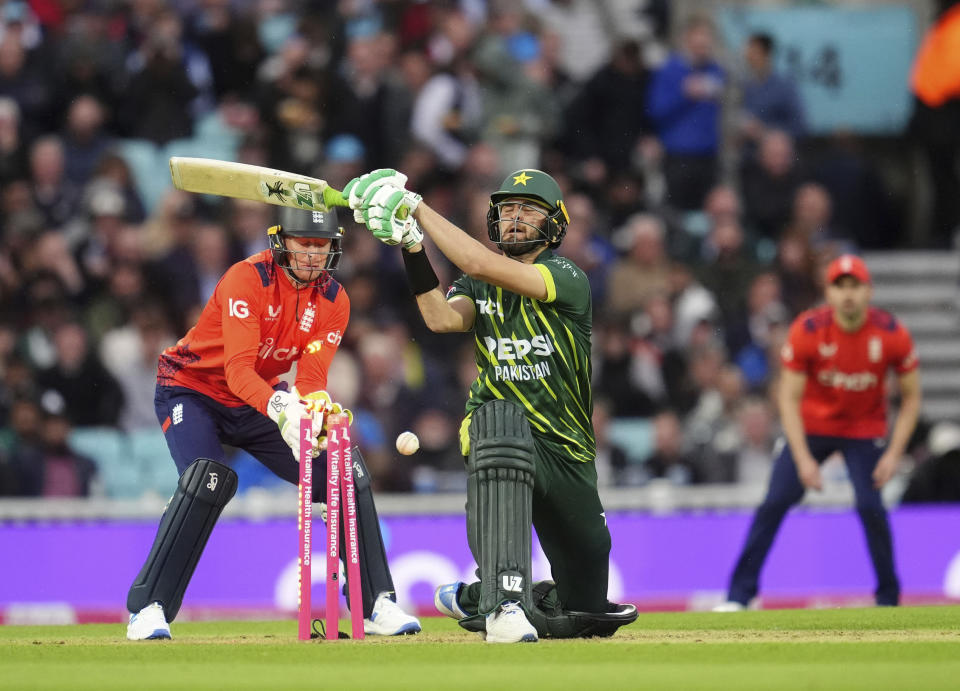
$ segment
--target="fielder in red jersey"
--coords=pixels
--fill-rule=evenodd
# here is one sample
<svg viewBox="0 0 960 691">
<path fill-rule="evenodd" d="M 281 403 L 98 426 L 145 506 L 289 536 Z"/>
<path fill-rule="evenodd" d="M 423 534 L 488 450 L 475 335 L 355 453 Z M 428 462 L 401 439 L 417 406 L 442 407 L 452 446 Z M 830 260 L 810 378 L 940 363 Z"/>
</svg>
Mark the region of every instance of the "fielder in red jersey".
<svg viewBox="0 0 960 691">
<path fill-rule="evenodd" d="M 779 394 L 781 419 L 787 441 L 774 464 L 767 496 L 756 513 L 745 544 L 732 575 L 727 602 L 717 608 L 720 612 L 743 609 L 758 592 L 759 574 L 787 510 L 802 499 L 806 489 L 822 490 L 820 464 L 836 451 L 842 453 L 855 493 L 857 510 L 864 528 L 871 558 L 877 576 L 876 601 L 879 605 L 898 605 L 900 589 L 894 565 L 892 539 L 880 490 L 892 476 L 917 422 L 921 401 L 917 356 L 909 333 L 890 313 L 871 307 L 872 286 L 868 269 L 860 257 L 845 254 L 828 265 L 826 280 L 826 306 L 805 312 L 795 320 L 781 354 L 782 367 Z M 885 382 L 890 369 L 897 375 L 901 398 L 900 411 L 887 444 L 887 398 Z"/>
<path fill-rule="evenodd" d="M 310 443 L 312 455 L 321 457 L 315 472 L 325 472 L 326 421 L 331 413 L 352 414 L 326 394 L 327 374 L 349 320 L 350 305 L 346 292 L 330 273 L 340 263 L 342 230 L 334 213 L 283 208 L 279 224 L 267 230 L 270 248 L 232 266 L 220 281 L 193 328 L 178 343 L 160 354 L 154 407 L 180 475 L 179 485 L 165 512 L 149 556 L 128 593 L 127 607 L 131 614 L 126 637 L 132 640 L 170 638 L 169 622 L 175 619 L 189 580 L 217 518 L 237 488 L 237 475 L 225 462 L 224 444 L 245 450 L 281 478 L 297 485 L 300 443 Z M 367 471 L 358 448 L 353 448 L 365 634 L 392 635 L 420 632 L 420 623 L 397 606 Z M 299 431 L 301 416 L 314 416 L 314 437 L 301 440 Z M 277 380 L 297 362 L 295 386 L 290 392 Z M 326 483 L 314 483 L 314 502 L 325 502 Z"/>
</svg>

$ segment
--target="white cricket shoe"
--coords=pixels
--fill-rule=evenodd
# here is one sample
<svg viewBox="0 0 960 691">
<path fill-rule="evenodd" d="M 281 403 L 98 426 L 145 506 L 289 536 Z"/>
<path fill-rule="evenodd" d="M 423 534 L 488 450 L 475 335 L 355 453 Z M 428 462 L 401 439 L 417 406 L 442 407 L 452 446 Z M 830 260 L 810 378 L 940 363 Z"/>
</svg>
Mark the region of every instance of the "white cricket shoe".
<svg viewBox="0 0 960 691">
<path fill-rule="evenodd" d="M 464 584 L 459 581 L 439 586 L 436 590 L 434 600 L 436 609 L 443 615 L 456 619 L 463 619 L 469 615 L 460 608 L 458 601 L 458 597 L 460 589 Z"/>
<path fill-rule="evenodd" d="M 738 612 L 743 611 L 747 608 L 742 603 L 734 601 L 726 601 L 720 604 L 719 604 L 712 608 L 712 612 Z"/>
<path fill-rule="evenodd" d="M 136 613 L 130 615 L 126 637 L 130 640 L 167 639 L 172 639 L 169 626 L 166 620 L 162 605 L 158 602 L 153 602 Z"/>
<path fill-rule="evenodd" d="M 529 621 L 519 603 L 515 601 L 508 601 L 499 606 L 496 610 L 486 616 L 486 643 L 538 642 L 538 637 L 537 631 Z"/>
<path fill-rule="evenodd" d="M 364 620 L 364 632 L 368 635 L 394 636 L 398 635 L 415 634 L 421 632 L 421 626 L 417 618 L 407 614 L 393 601 L 387 593 L 381 593 L 376 600 L 370 618 Z"/>
</svg>

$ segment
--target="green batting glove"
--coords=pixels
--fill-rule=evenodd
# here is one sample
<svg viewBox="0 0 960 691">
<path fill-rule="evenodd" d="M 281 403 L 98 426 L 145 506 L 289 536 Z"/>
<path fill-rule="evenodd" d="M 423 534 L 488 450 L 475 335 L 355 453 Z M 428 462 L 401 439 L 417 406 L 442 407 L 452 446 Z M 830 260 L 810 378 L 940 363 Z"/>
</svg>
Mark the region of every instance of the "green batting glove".
<svg viewBox="0 0 960 691">
<path fill-rule="evenodd" d="M 416 224 L 413 213 L 421 200 L 421 196 L 389 184 L 385 184 L 371 191 L 364 197 L 362 205 L 365 224 L 376 238 L 389 245 L 401 244 L 406 232 L 410 246 L 422 240 L 422 232 L 412 230 Z"/>
<path fill-rule="evenodd" d="M 378 169 L 348 181 L 342 192 L 352 210 L 362 210 L 362 199 L 373 190 L 383 185 L 388 184 L 403 188 L 407 180 L 407 176 L 393 169 Z"/>
</svg>

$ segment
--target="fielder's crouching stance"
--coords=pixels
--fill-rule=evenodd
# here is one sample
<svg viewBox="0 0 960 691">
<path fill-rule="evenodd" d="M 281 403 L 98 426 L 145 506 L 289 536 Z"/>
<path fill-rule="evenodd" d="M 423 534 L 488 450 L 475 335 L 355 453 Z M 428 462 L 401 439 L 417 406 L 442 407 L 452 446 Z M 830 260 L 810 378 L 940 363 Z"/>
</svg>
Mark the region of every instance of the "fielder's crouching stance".
<svg viewBox="0 0 960 691">
<path fill-rule="evenodd" d="M 329 275 L 339 262 L 342 231 L 333 212 L 309 212 L 285 208 L 280 211 L 280 223 L 267 230 L 271 248 L 232 266 L 221 280 L 193 329 L 160 357 L 155 406 L 170 451 L 181 475 L 178 486 L 164 513 L 150 554 L 128 593 L 127 606 L 131 614 L 126 637 L 132 640 L 171 638 L 169 623 L 175 619 L 192 575 L 216 521 L 237 490 L 237 474 L 224 463 L 223 443 L 245 450 L 292 485 L 298 483 L 299 419 L 311 410 L 351 415 L 325 393 L 328 368 L 349 320 L 349 301 L 343 288 Z M 364 629 L 367 634 L 392 635 L 420 632 L 420 622 L 397 607 L 368 474 L 358 449 L 353 449 L 360 549 Z M 326 428 L 318 424 L 310 453 L 320 458 L 316 472 L 321 473 L 325 460 Z M 288 371 L 295 360 L 298 364 L 295 390 L 279 390 L 276 377 Z M 325 483 L 314 483 L 314 502 L 325 501 Z"/>
<path fill-rule="evenodd" d="M 607 598 L 610 536 L 597 488 L 591 390 L 591 299 L 587 276 L 572 262 L 551 252 L 561 244 L 569 220 L 557 181 L 542 171 L 526 168 L 508 176 L 492 195 L 487 220 L 488 234 L 501 253 L 492 252 L 437 213 L 404 186 L 407 178 L 393 170 L 380 170 L 350 181 L 343 191 L 358 218 L 385 244 L 403 244 L 403 258 L 410 286 L 426 324 L 434 332 L 473 332 L 478 376 L 470 391 L 460 439 L 468 470 L 467 528 L 469 545 L 478 564 L 479 582 L 442 584 L 435 593 L 436 609 L 493 643 L 534 642 L 540 637 L 608 636 L 638 617 L 635 606 L 610 603 Z M 422 247 L 424 233 L 463 273 L 445 295 Z M 549 564 L 554 581 L 531 584 L 532 525 Z"/>
</svg>

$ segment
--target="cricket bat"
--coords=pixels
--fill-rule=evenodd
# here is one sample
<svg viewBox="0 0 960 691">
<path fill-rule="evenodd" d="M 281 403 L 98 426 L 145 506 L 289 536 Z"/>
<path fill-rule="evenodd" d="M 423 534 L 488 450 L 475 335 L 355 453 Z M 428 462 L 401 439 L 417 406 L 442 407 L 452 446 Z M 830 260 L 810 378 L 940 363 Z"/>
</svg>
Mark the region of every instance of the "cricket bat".
<svg viewBox="0 0 960 691">
<path fill-rule="evenodd" d="M 176 188 L 184 191 L 253 200 L 277 205 L 310 210 L 326 211 L 333 206 L 347 207 L 348 203 L 340 191 L 332 187 L 324 180 L 290 172 L 242 163 L 214 159 L 176 156 L 170 158 L 169 163 L 172 181 Z"/>
</svg>

